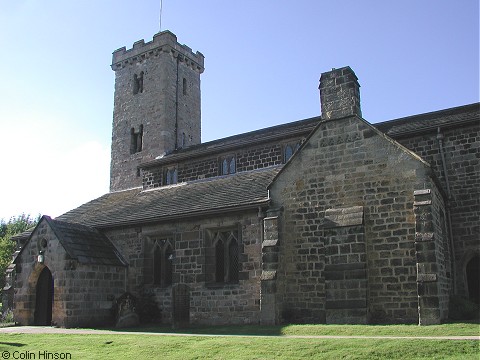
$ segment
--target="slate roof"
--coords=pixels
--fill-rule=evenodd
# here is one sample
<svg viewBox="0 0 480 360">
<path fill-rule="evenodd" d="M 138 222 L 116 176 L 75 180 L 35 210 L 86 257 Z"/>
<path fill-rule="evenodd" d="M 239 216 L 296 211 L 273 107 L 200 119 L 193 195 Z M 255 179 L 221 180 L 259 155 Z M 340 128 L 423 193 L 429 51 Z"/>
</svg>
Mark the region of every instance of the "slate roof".
<svg viewBox="0 0 480 360">
<path fill-rule="evenodd" d="M 413 116 L 388 121 L 380 123 L 372 124 L 378 129 L 394 139 L 405 136 L 409 136 L 422 133 L 436 131 L 439 127 L 443 129 L 447 128 L 460 126 L 473 123 L 479 123 L 480 119 L 480 103 L 475 103 L 467 105 Z"/>
<path fill-rule="evenodd" d="M 44 218 L 50 226 L 64 248 L 70 257 L 77 260 L 81 263 L 86 264 L 99 264 L 117 266 L 125 266 L 127 263 L 107 237 L 97 230 L 93 228 L 84 225 L 71 223 L 52 219 L 44 215 Z"/>
<path fill-rule="evenodd" d="M 267 187 L 281 167 L 277 166 L 263 169 L 183 183 L 144 191 L 140 188 L 110 193 L 87 203 L 58 217 L 57 220 L 80 223 L 99 228 L 103 228 L 152 222 L 217 213 L 248 208 L 255 208 L 269 203 Z"/>
<path fill-rule="evenodd" d="M 262 144 L 273 141 L 279 141 L 292 136 L 307 136 L 318 124 L 322 117 L 315 117 L 274 126 L 232 136 L 203 143 L 176 150 L 169 154 L 163 157 L 145 162 L 139 165 L 140 168 L 145 168 L 162 165 L 166 163 L 176 162 L 187 159 L 190 160 L 194 158 L 213 154 L 224 151 L 228 151 L 240 148 Z"/>
<path fill-rule="evenodd" d="M 43 216 L 29 237 L 29 242 L 37 227 L 43 222 L 47 222 L 57 238 L 71 259 L 75 259 L 84 264 L 97 264 L 115 266 L 125 266 L 128 264 L 109 239 L 98 230 L 88 226 L 76 223 L 71 223 L 58 220 L 54 220 L 47 216 Z M 18 255 L 27 247 L 23 246 L 13 261 L 14 263 Z"/>
</svg>

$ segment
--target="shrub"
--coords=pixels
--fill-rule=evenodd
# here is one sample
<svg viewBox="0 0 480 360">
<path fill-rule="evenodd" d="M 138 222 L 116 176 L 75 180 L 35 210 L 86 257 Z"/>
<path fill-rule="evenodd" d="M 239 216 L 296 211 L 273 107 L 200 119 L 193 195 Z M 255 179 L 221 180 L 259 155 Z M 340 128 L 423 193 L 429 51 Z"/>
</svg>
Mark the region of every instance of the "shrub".
<svg viewBox="0 0 480 360">
<path fill-rule="evenodd" d="M 12 309 L 7 309 L 2 313 L 0 322 L 4 324 L 7 324 L 14 323 L 14 314 Z"/>
</svg>

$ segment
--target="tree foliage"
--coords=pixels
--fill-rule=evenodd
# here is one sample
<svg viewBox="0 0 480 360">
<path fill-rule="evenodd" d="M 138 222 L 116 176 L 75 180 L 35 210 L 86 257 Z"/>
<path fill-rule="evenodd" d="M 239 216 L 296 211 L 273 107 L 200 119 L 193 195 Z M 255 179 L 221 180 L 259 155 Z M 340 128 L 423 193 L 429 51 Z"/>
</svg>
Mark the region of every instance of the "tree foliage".
<svg viewBox="0 0 480 360">
<path fill-rule="evenodd" d="M 11 217 L 7 223 L 2 218 L 0 221 L 0 289 L 3 289 L 5 278 L 5 273 L 6 269 L 12 260 L 12 256 L 15 250 L 16 242 L 11 238 L 15 235 L 20 234 L 35 226 L 40 219 L 40 216 L 34 218 L 26 214 Z"/>
</svg>

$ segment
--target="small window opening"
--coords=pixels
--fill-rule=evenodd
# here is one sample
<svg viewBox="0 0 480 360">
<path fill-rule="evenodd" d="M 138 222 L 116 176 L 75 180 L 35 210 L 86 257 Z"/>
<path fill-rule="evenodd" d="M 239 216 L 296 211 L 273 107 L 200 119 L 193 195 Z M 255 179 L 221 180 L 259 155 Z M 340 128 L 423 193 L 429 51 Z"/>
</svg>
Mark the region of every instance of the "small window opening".
<svg viewBox="0 0 480 360">
<path fill-rule="evenodd" d="M 184 148 L 185 146 L 186 141 L 186 137 L 185 132 L 182 132 L 181 147 Z"/>
<path fill-rule="evenodd" d="M 135 154 L 133 153 L 141 152 L 143 147 L 143 125 L 140 125 L 139 128 L 138 132 L 136 132 L 134 127 L 131 128 L 131 131 L 130 154 Z"/>
<path fill-rule="evenodd" d="M 221 175 L 225 175 L 232 174 L 236 173 L 236 161 L 235 156 L 230 156 L 232 157 L 227 157 L 222 160 L 221 165 Z"/>
<path fill-rule="evenodd" d="M 183 78 L 183 95 L 187 95 L 187 82 L 186 78 Z"/>
<path fill-rule="evenodd" d="M 284 162 L 286 163 L 300 147 L 300 143 L 298 141 L 297 143 L 289 144 L 286 145 L 284 149 Z"/>
<path fill-rule="evenodd" d="M 166 175 L 165 184 L 168 185 L 176 184 L 178 181 L 177 169 L 176 168 L 172 168 L 167 170 Z"/>
<path fill-rule="evenodd" d="M 285 162 L 286 162 L 290 159 L 293 154 L 293 150 L 291 146 L 289 145 L 287 145 L 285 149 Z"/>
<path fill-rule="evenodd" d="M 143 93 L 143 79 L 144 73 L 142 70 L 139 75 L 135 74 L 134 73 L 133 84 L 133 94 L 135 95 L 139 93 Z"/>
</svg>

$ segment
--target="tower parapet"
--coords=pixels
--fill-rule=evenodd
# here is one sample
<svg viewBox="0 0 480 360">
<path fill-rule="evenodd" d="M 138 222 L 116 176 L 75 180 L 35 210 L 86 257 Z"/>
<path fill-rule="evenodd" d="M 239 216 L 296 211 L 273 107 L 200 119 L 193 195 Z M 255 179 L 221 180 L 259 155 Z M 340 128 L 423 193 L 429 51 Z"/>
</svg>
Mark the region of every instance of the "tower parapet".
<svg viewBox="0 0 480 360">
<path fill-rule="evenodd" d="M 180 61 L 182 61 L 200 73 L 203 73 L 204 69 L 204 55 L 198 51 L 195 54 L 190 47 L 178 43 L 176 35 L 167 30 L 158 33 L 154 35 L 153 40 L 146 43 L 143 39 L 135 42 L 132 48 L 127 50 L 126 47 L 122 47 L 114 51 L 113 53 L 111 66 L 114 71 L 125 66 L 130 65 L 135 62 L 143 60 L 152 56 L 158 56 L 160 52 L 171 53 L 174 58 L 180 57 Z"/>
</svg>

